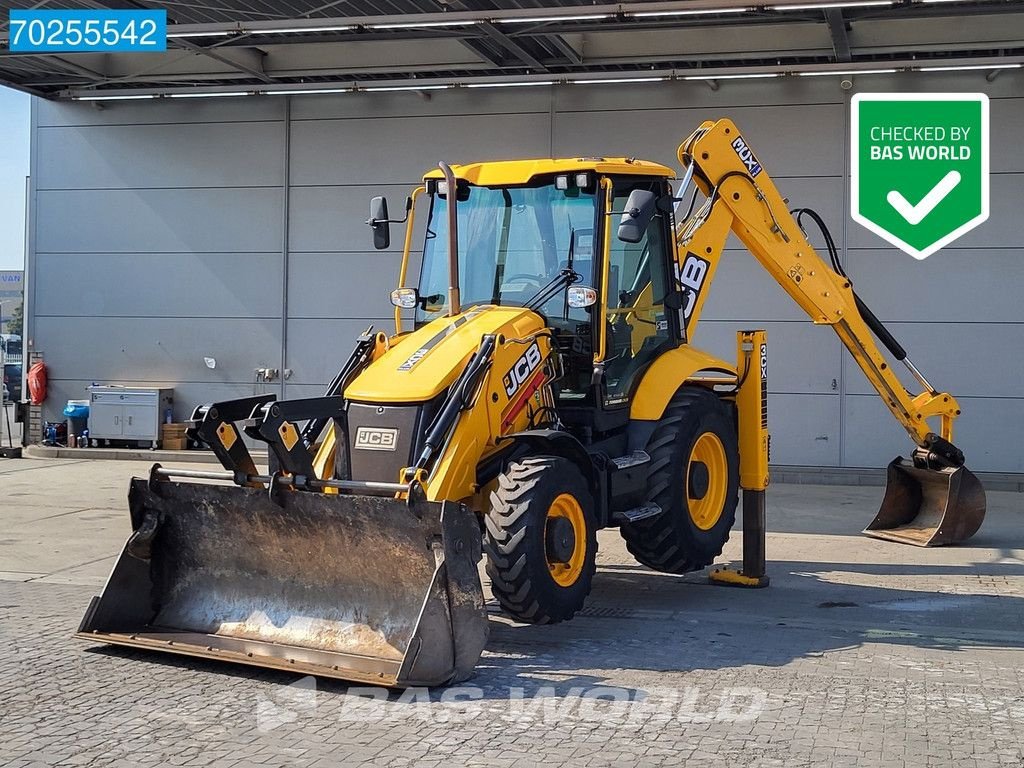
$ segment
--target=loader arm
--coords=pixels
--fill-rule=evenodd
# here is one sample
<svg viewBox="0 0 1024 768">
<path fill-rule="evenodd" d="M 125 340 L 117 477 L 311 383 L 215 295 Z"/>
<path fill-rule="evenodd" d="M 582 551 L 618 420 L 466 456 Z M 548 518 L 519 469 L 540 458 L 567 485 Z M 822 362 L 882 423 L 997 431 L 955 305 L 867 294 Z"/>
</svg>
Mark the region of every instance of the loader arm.
<svg viewBox="0 0 1024 768">
<path fill-rule="evenodd" d="M 706 199 L 702 207 L 676 226 L 678 279 L 686 294 L 682 309 L 686 337 L 691 339 L 729 234 L 733 232 L 767 271 L 816 324 L 830 324 L 885 404 L 930 461 L 949 466 L 963 466 L 963 454 L 951 444 L 954 419 L 961 413 L 953 395 L 935 390 L 908 359 L 904 351 L 855 293 L 850 279 L 829 266 L 811 246 L 778 190 L 732 121 L 724 119 L 704 122 L 679 148 L 679 159 Z M 876 337 L 909 369 L 923 389 L 916 395 L 907 391 L 886 360 L 876 342 Z M 938 416 L 938 435 L 927 421 Z"/>
</svg>

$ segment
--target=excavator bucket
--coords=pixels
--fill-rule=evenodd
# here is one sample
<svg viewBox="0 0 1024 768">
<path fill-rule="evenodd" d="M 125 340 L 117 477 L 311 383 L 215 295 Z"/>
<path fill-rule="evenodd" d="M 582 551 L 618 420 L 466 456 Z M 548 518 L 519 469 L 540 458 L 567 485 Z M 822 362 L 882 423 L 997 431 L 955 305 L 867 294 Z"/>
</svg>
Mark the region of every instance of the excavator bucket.
<svg viewBox="0 0 1024 768">
<path fill-rule="evenodd" d="M 469 678 L 487 638 L 487 621 L 478 570 L 481 537 L 475 516 L 460 504 L 287 490 L 271 495 L 262 489 L 134 479 L 128 495 L 134 529 L 101 595 L 92 600 L 76 636 L 85 639 L 393 687 L 443 685 Z"/>
<path fill-rule="evenodd" d="M 966 541 L 979 529 L 985 516 L 986 502 L 984 490 L 978 478 L 963 466 L 934 469 L 918 467 L 898 456 L 888 467 L 887 486 L 881 507 L 875 518 L 863 531 L 868 536 L 919 546 L 939 546 Z"/>
</svg>

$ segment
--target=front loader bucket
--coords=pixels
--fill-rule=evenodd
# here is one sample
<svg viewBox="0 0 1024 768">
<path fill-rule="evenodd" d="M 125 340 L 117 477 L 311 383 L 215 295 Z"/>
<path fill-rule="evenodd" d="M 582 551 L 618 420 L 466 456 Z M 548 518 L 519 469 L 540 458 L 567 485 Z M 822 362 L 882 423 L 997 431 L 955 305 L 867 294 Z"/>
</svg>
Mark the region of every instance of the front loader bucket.
<svg viewBox="0 0 1024 768">
<path fill-rule="evenodd" d="M 442 685 L 470 677 L 487 637 L 487 621 L 477 566 L 480 556 L 480 531 L 474 514 L 457 503 L 409 502 L 393 498 L 282 490 L 273 499 L 261 489 L 133 479 L 129 495 L 134 530 L 101 595 L 93 599 L 76 636 L 86 639 L 387 686 Z"/>
<path fill-rule="evenodd" d="M 966 541 L 979 529 L 985 516 L 986 502 L 984 490 L 978 478 L 963 466 L 934 469 L 917 467 L 898 456 L 888 467 L 887 486 L 879 512 L 863 532 L 869 536 L 919 546 L 938 546 Z"/>
</svg>

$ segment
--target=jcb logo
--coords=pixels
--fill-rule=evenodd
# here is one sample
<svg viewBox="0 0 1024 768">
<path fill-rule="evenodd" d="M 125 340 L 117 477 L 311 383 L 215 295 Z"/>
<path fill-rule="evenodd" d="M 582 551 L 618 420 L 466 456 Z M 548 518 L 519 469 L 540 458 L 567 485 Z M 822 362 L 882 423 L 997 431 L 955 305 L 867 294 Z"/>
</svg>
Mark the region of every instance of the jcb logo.
<svg viewBox="0 0 1024 768">
<path fill-rule="evenodd" d="M 506 393 L 510 398 L 525 383 L 528 378 L 539 365 L 541 361 L 541 353 L 538 343 L 534 341 L 503 378 L 503 382 Z"/>
<path fill-rule="evenodd" d="M 358 427 L 356 434 L 354 447 L 357 449 L 391 451 L 395 451 L 397 446 L 399 430 L 394 428 L 382 428 Z"/>
<path fill-rule="evenodd" d="M 677 263 L 675 269 L 677 282 L 683 288 L 685 296 L 685 302 L 681 308 L 684 326 L 689 319 L 693 311 L 703 285 L 705 281 L 710 263 L 690 251 L 681 266 Z"/>
<path fill-rule="evenodd" d="M 762 167 L 750 149 L 745 143 L 742 137 L 738 137 L 730 144 L 746 167 L 751 177 L 755 177 L 762 171 Z"/>
</svg>

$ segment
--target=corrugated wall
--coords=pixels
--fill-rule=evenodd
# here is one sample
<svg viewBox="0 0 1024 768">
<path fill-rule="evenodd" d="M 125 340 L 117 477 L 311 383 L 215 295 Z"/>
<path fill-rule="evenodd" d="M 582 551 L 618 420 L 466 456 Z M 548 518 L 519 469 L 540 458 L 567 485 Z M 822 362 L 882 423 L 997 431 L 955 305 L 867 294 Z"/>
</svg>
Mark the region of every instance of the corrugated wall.
<svg viewBox="0 0 1024 768">
<path fill-rule="evenodd" d="M 497 157 L 602 154 L 644 157 L 674 165 L 679 140 L 706 117 L 729 116 L 736 120 L 784 195 L 795 205 L 813 206 L 827 219 L 859 292 L 891 327 L 934 383 L 957 394 L 964 408 L 957 438 L 977 471 L 1024 472 L 1024 461 L 1014 439 L 1024 428 L 1024 358 L 1014 344 L 1024 316 L 1018 293 L 1024 278 L 1024 251 L 1018 234 L 1024 175 L 1017 139 L 1024 117 L 1021 74 L 1010 72 L 989 85 L 981 74 L 859 78 L 861 90 L 987 91 L 992 99 L 992 215 L 989 222 L 922 263 L 891 248 L 848 218 L 848 95 L 833 77 L 726 83 L 716 92 L 700 82 L 439 92 L 427 101 L 414 93 L 114 103 L 101 111 L 87 105 L 37 101 L 34 111 L 32 260 L 30 282 L 34 346 L 45 353 L 51 376 L 51 412 L 92 381 L 171 384 L 176 388 L 178 419 L 199 402 L 253 393 L 255 367 L 290 367 L 287 396 L 314 396 L 330 380 L 358 332 L 370 322 L 388 326 L 387 294 L 398 274 L 400 237 L 388 252 L 372 251 L 365 222 L 368 197 L 387 193 L 395 213 L 422 172 L 440 159 L 461 162 Z M 773 461 L 778 464 L 877 467 L 907 449 L 907 441 L 829 329 L 816 327 L 734 242 L 720 270 L 694 343 L 732 359 L 736 328 L 759 326 L 769 329 Z M 207 369 L 203 357 L 216 357 L 217 369 Z"/>
</svg>

